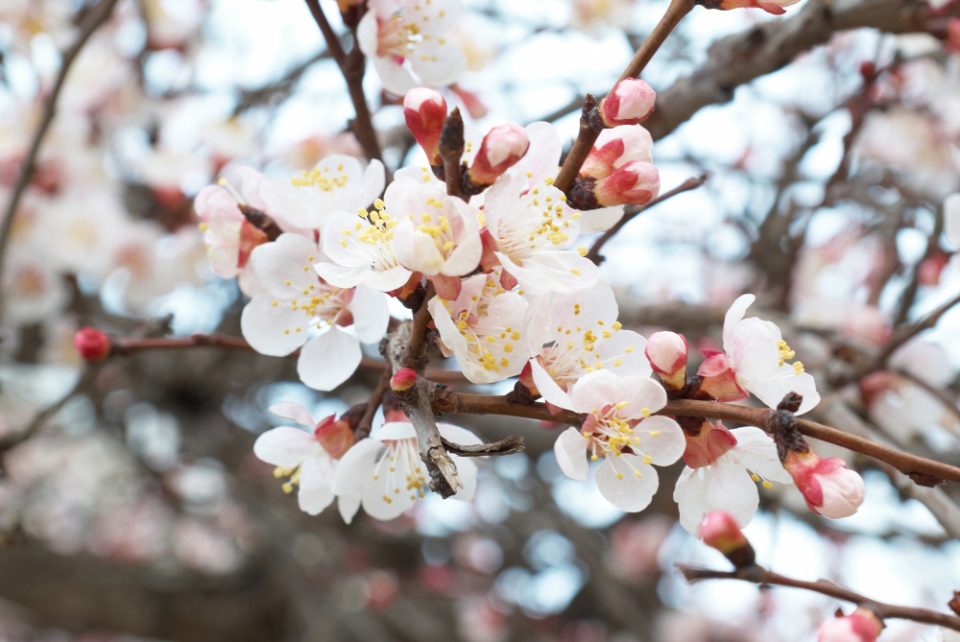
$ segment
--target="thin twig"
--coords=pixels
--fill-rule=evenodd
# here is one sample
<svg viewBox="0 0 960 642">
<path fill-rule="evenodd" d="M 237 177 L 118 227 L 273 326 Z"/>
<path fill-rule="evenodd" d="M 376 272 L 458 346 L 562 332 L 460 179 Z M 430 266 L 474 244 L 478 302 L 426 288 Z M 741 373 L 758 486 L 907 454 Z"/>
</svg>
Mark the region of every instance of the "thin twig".
<svg viewBox="0 0 960 642">
<path fill-rule="evenodd" d="M 660 195 L 645 205 L 635 208 L 628 208 L 621 219 L 612 227 L 603 233 L 594 243 L 585 257 L 599 265 L 603 260 L 599 252 L 605 244 L 618 233 L 632 220 L 645 211 L 677 195 L 700 187 L 708 178 L 707 173 L 696 177 L 689 178 L 678 186 Z"/>
<path fill-rule="evenodd" d="M 354 432 L 354 438 L 358 441 L 369 436 L 372 428 L 373 419 L 381 403 L 386 392 L 389 388 L 389 384 L 391 376 L 391 370 L 388 368 L 384 370 L 378 383 L 371 393 L 370 398 Z"/>
<path fill-rule="evenodd" d="M 775 573 L 758 566 L 748 567 L 735 571 L 723 571 L 706 569 L 677 563 L 678 568 L 689 583 L 713 579 L 727 579 L 751 582 L 762 586 L 769 585 L 796 588 L 814 592 L 867 608 L 881 619 L 903 619 L 945 627 L 960 631 L 960 617 L 924 608 L 895 605 L 873 600 L 851 590 L 826 580 L 808 581 L 795 579 Z"/>
<path fill-rule="evenodd" d="M 901 347 L 925 330 L 934 327 L 943 315 L 960 302 L 960 293 L 937 308 L 922 319 L 911 325 L 904 328 L 897 332 L 878 354 L 873 364 L 865 374 L 884 369 L 889 358 Z"/>
<path fill-rule="evenodd" d="M 359 47 L 356 31 L 352 26 L 354 45 L 349 53 L 345 52 L 338 36 L 329 22 L 318 0 L 305 0 L 307 5 L 325 40 L 330 53 L 337 64 L 345 81 L 356 115 L 351 128 L 367 158 L 382 160 L 382 150 L 372 122 L 372 117 L 363 88 L 363 79 L 366 65 L 365 58 Z"/>
<path fill-rule="evenodd" d="M 433 285 L 429 284 L 426 289 L 422 303 L 414 315 L 408 344 L 404 352 L 401 362 L 402 367 L 412 368 L 421 373 L 426 365 L 425 353 L 427 345 L 427 331 L 431 317 L 428 307 L 428 303 L 435 293 Z"/>
<path fill-rule="evenodd" d="M 37 413 L 25 427 L 0 440 L 0 454 L 1 454 L 30 439 L 42 428 L 44 424 L 65 406 L 91 380 L 93 371 L 88 368 L 82 372 L 70 390 L 59 399 Z"/>
<path fill-rule="evenodd" d="M 75 41 L 61 54 L 61 65 L 50 93 L 46 98 L 40 122 L 33 135 L 30 145 L 0 222 L 0 275 L 1 277 L 5 255 L 19 204 L 33 175 L 43 141 L 55 117 L 59 97 L 71 67 L 93 33 L 109 19 L 117 0 L 102 0 L 87 15 L 80 26 Z M 0 288 L 0 315 L 3 310 L 3 294 Z"/>
</svg>

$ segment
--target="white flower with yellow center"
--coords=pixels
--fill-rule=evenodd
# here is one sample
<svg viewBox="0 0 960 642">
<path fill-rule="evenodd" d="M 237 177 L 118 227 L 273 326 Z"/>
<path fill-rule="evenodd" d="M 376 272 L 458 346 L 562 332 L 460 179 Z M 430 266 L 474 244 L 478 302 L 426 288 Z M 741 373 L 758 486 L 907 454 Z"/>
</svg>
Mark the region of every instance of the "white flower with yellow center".
<svg viewBox="0 0 960 642">
<path fill-rule="evenodd" d="M 678 460 L 685 450 L 686 442 L 680 426 L 671 418 L 650 415 L 664 407 L 667 401 L 666 391 L 653 380 L 643 376 L 618 377 L 609 371 L 601 370 L 586 375 L 575 384 L 570 394 L 573 410 L 588 414 L 580 430 L 572 427 L 560 434 L 555 443 L 554 450 L 560 469 L 570 478 L 581 481 L 587 480 L 591 461 L 603 460 L 594 473 L 599 492 L 617 508 L 631 513 L 645 509 L 658 489 L 658 474 L 651 464 L 666 466 Z"/>
<path fill-rule="evenodd" d="M 357 36 L 361 50 L 373 64 L 385 88 L 394 94 L 402 95 L 416 86 L 442 87 L 454 83 L 466 68 L 466 59 L 462 51 L 447 35 L 462 13 L 460 0 L 369 0 L 367 12 L 358 25 Z"/>
<path fill-rule="evenodd" d="M 451 301 L 435 296 L 428 304 L 430 312 L 440 336 L 444 353 L 456 355 L 459 366 L 468 380 L 474 383 L 491 383 L 519 374 L 529 357 L 527 345 L 522 336 L 528 303 L 520 294 L 505 290 L 500 284 L 499 272 L 480 274 L 464 279 L 458 299 Z"/>
<path fill-rule="evenodd" d="M 411 276 L 411 271 L 399 264 L 394 244 L 397 221 L 385 208 L 384 200 L 376 199 L 372 212 L 363 207 L 358 214 L 339 212 L 332 214 L 323 234 L 324 252 L 330 260 L 316 264 L 317 273 L 326 281 L 339 287 L 350 287 L 362 285 L 388 293 L 403 286 Z"/>
<path fill-rule="evenodd" d="M 298 373 L 303 383 L 315 389 L 330 390 L 341 384 L 354 373 L 361 360 L 360 342 L 374 343 L 380 340 L 386 331 L 389 315 L 385 295 L 361 286 L 353 289 L 337 288 L 318 278 L 313 266 L 321 257 L 319 247 L 307 237 L 289 233 L 280 236 L 276 241 L 259 246 L 252 252 L 250 261 L 260 289 L 245 307 L 240 321 L 243 336 L 257 352 L 273 356 L 285 356 L 302 347 L 298 360 Z"/>
<path fill-rule="evenodd" d="M 529 349 L 534 358 L 530 361 L 532 378 L 544 401 L 569 410 L 573 407 L 568 392 L 581 377 L 596 370 L 607 369 L 619 376 L 641 375 L 650 376 L 651 368 L 644 354 L 646 339 L 638 333 L 623 329 L 617 320 L 618 308 L 612 289 L 605 284 L 599 283 L 590 287 L 542 297 L 533 305 L 526 331 Z"/>
<path fill-rule="evenodd" d="M 580 232 L 579 220 L 582 214 L 566 205 L 566 196 L 552 185 L 553 179 L 547 178 L 528 189 L 526 180 L 520 177 L 504 177 L 484 194 L 484 215 L 486 226 L 496 244 L 495 255 L 506 271 L 515 277 L 524 290 L 532 294 L 586 287 L 595 283 L 598 277 L 598 267 L 571 247 Z"/>
<path fill-rule="evenodd" d="M 385 175 L 383 164 L 377 160 L 372 160 L 365 168 L 356 157 L 338 154 L 329 156 L 320 161 L 314 168 L 288 180 L 267 179 L 260 188 L 260 195 L 271 204 L 271 212 L 276 212 L 280 222 L 301 230 L 320 230 L 325 226 L 333 212 L 347 211 L 355 212 L 373 202 L 384 191 Z"/>
<path fill-rule="evenodd" d="M 388 422 L 374 432 L 373 436 L 360 441 L 347 451 L 338 464 L 333 483 L 333 491 L 337 496 L 359 499 L 365 511 L 375 519 L 390 520 L 402 514 L 427 493 L 429 476 L 419 455 L 416 431 L 409 422 Z M 469 501 L 475 492 L 477 471 L 475 462 L 451 454 L 463 487 L 452 497 Z M 474 445 L 482 443 L 473 433 L 451 424 L 439 423 L 437 428 L 444 438 L 464 445 Z M 343 514 L 348 524 L 354 515 Z"/>
<path fill-rule="evenodd" d="M 398 260 L 405 268 L 429 276 L 441 276 L 456 277 L 466 275 L 478 266 L 482 251 L 477 210 L 460 199 L 447 195 L 443 184 L 439 182 L 419 182 L 409 178 L 397 178 L 387 189 L 384 198 L 386 211 L 398 221 L 394 230 L 394 246 Z"/>
</svg>

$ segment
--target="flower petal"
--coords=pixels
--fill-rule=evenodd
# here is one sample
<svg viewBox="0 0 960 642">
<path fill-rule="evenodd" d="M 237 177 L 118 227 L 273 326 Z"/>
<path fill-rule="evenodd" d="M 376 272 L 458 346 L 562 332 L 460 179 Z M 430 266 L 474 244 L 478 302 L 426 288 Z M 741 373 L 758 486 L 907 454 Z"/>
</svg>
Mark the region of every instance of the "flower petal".
<svg viewBox="0 0 960 642">
<path fill-rule="evenodd" d="M 374 343 L 379 342 L 386 332 L 390 317 L 386 295 L 381 292 L 362 286 L 357 286 L 349 306 L 353 314 L 353 327 L 360 341 L 364 343 Z"/>
<path fill-rule="evenodd" d="M 256 439 L 253 449 L 258 459 L 272 465 L 284 468 L 296 467 L 315 450 L 316 442 L 311 433 L 297 428 L 284 426 L 274 428 L 263 433 Z"/>
<path fill-rule="evenodd" d="M 333 502 L 334 496 L 332 489 L 332 481 L 334 470 L 331 459 L 325 455 L 309 457 L 301 466 L 300 471 L 298 498 L 299 507 L 308 514 L 317 515 Z"/>
<path fill-rule="evenodd" d="M 291 420 L 311 430 L 314 428 L 316 423 L 313 418 L 311 413 L 305 408 L 297 403 L 287 401 L 283 401 L 271 405 L 268 409 L 270 413 L 283 418 Z"/>
<path fill-rule="evenodd" d="M 583 481 L 587 479 L 589 472 L 589 464 L 586 456 L 587 442 L 577 428 L 569 427 L 558 436 L 554 444 L 554 453 L 558 464 L 561 470 L 567 477 L 579 481 Z"/>
<path fill-rule="evenodd" d="M 674 463 L 682 456 L 686 448 L 686 440 L 683 432 L 678 423 L 671 418 L 660 416 L 652 416 L 644 420 L 634 427 L 635 434 L 640 438 L 639 444 L 635 449 L 650 457 L 652 463 L 659 466 L 666 466 Z"/>
<path fill-rule="evenodd" d="M 298 375 L 304 384 L 314 389 L 327 391 L 332 390 L 347 380 L 356 370 L 360 363 L 362 355 L 357 338 L 334 326 L 329 328 L 322 334 L 310 340 L 301 350 L 297 366 Z"/>
<path fill-rule="evenodd" d="M 607 458 L 597 469 L 595 474 L 598 490 L 613 505 L 626 512 L 639 512 L 649 505 L 659 485 L 659 479 L 656 470 L 637 456 L 628 454 Z"/>
</svg>

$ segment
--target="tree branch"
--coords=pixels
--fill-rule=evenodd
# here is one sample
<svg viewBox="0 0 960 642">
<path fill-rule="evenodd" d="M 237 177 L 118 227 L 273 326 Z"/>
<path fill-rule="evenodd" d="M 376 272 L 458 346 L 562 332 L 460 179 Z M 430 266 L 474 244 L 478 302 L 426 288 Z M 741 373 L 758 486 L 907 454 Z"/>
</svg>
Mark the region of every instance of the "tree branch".
<svg viewBox="0 0 960 642">
<path fill-rule="evenodd" d="M 727 579 L 751 582 L 762 586 L 769 585 L 796 588 L 814 592 L 867 608 L 881 619 L 903 619 L 945 627 L 960 631 L 960 617 L 924 608 L 900 606 L 876 601 L 827 580 L 809 581 L 795 579 L 775 573 L 758 566 L 748 567 L 735 571 L 723 571 L 700 568 L 682 564 L 676 564 L 678 569 L 689 583 L 713 579 Z"/>
</svg>

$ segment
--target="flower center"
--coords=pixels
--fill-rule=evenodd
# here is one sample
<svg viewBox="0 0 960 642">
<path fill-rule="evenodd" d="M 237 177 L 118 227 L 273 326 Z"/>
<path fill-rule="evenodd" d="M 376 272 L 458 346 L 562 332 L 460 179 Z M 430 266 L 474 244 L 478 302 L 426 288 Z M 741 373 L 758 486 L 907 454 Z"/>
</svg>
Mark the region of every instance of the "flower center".
<svg viewBox="0 0 960 642">
<path fill-rule="evenodd" d="M 381 57 L 394 57 L 398 63 L 402 63 L 413 51 L 417 43 L 423 40 L 420 27 L 417 23 L 404 20 L 403 16 L 398 13 L 385 20 L 378 18 L 378 40 L 377 55 Z"/>
<path fill-rule="evenodd" d="M 386 487 L 386 492 L 382 498 L 385 503 L 391 504 L 395 497 L 405 491 L 409 493 L 411 501 L 424 497 L 427 487 L 426 472 L 419 458 L 416 439 L 384 440 L 385 452 L 375 467 L 372 476 L 374 480 L 378 480 L 383 473 L 387 476 Z"/>
<path fill-rule="evenodd" d="M 309 171 L 303 170 L 299 176 L 291 178 L 291 183 L 297 187 L 313 187 L 321 191 L 329 193 L 344 187 L 349 183 L 349 177 L 344 171 L 344 164 L 339 164 L 332 172 L 329 166 L 319 167 L 315 167 Z"/>
<path fill-rule="evenodd" d="M 796 357 L 796 353 L 789 345 L 786 341 L 781 339 L 777 345 L 779 356 L 779 366 L 786 365 L 788 361 L 793 359 Z M 796 361 L 791 364 L 795 374 L 802 374 L 804 370 L 803 362 Z"/>
<path fill-rule="evenodd" d="M 620 415 L 620 411 L 628 404 L 625 400 L 616 403 L 606 405 L 599 410 L 593 409 L 582 428 L 581 433 L 584 438 L 589 440 L 588 450 L 591 454 L 591 459 L 595 461 L 602 457 L 619 456 L 627 449 L 637 446 L 640 442 L 640 438 L 635 434 L 634 427 L 639 422 L 635 419 L 625 418 Z M 643 418 L 649 417 L 651 410 L 645 406 L 642 410 Z M 649 464 L 652 460 L 648 455 L 644 455 L 644 463 Z"/>
</svg>

